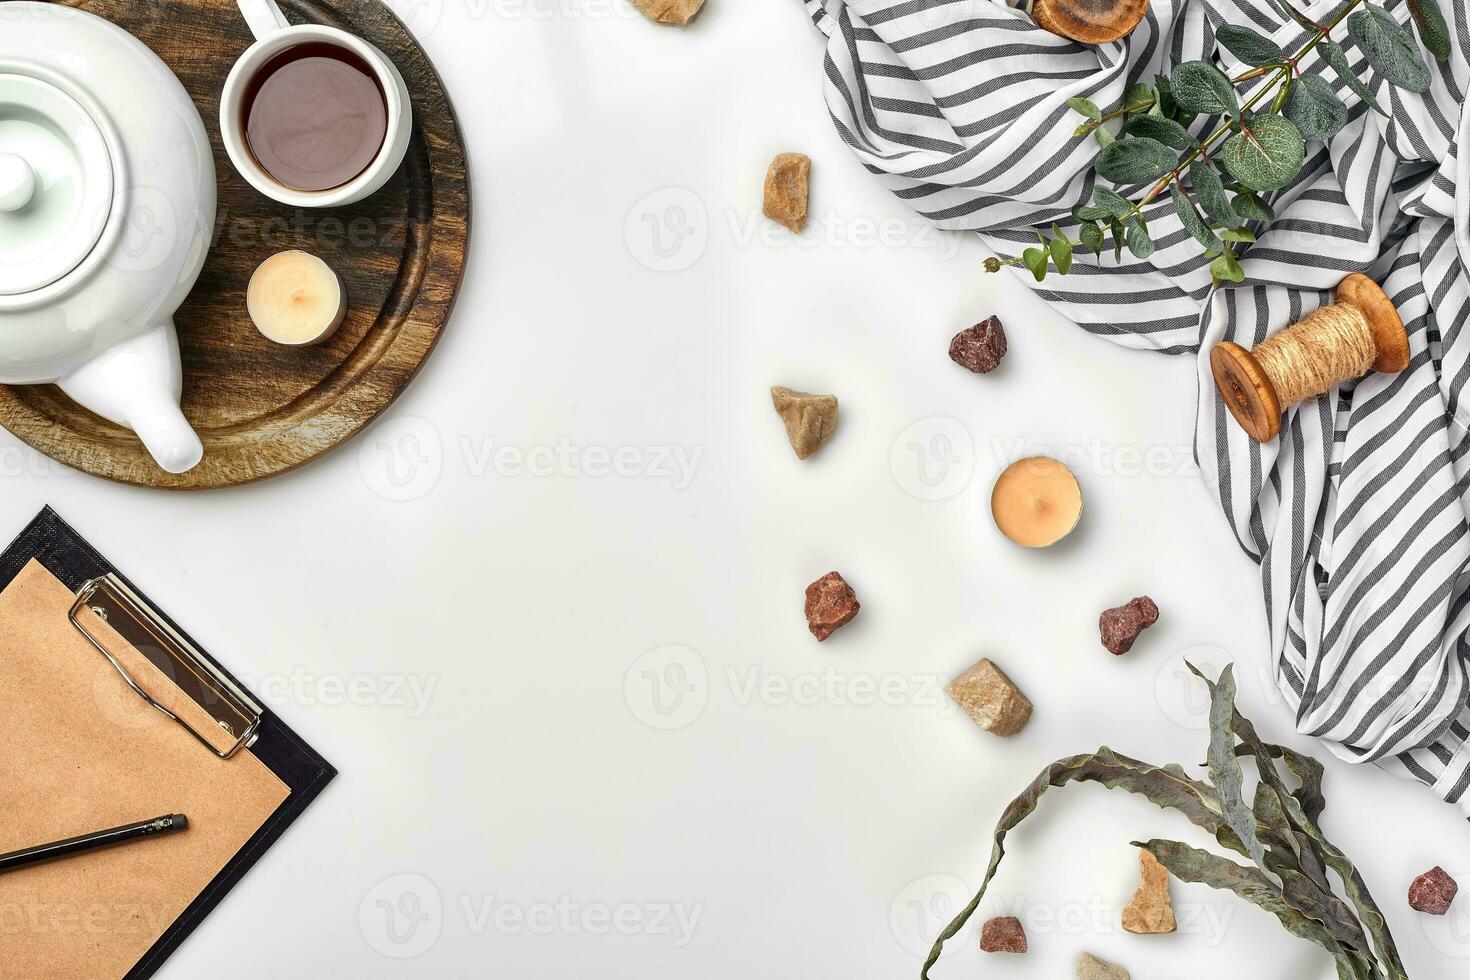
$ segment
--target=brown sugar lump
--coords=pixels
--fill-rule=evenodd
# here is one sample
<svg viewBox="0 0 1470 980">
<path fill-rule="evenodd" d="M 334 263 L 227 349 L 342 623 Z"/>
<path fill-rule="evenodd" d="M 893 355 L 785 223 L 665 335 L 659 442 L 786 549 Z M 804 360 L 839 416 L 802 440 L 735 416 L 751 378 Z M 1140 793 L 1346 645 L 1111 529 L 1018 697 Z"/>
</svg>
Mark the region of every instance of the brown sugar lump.
<svg viewBox="0 0 1470 980">
<path fill-rule="evenodd" d="M 838 401 L 835 396 L 806 393 L 783 387 L 772 387 L 771 392 L 773 406 L 784 422 L 788 438 L 799 459 L 807 459 L 823 446 L 834 433 L 838 415 Z"/>
<path fill-rule="evenodd" d="M 832 571 L 808 586 L 805 595 L 805 612 L 810 632 L 819 642 L 824 641 L 858 614 L 860 606 L 854 591 L 837 571 Z"/>
<path fill-rule="evenodd" d="M 766 217 L 786 227 L 794 233 L 800 234 L 804 228 L 808 215 L 811 162 L 807 155 L 796 153 L 784 153 L 777 156 L 770 165 L 765 182 L 763 212 Z"/>
<path fill-rule="evenodd" d="M 1028 941 L 1021 922 L 1016 917 L 996 917 L 985 922 L 981 930 L 980 945 L 982 951 L 990 953 L 1014 953 L 1023 954 L 1028 952 Z"/>
<path fill-rule="evenodd" d="M 1131 933 L 1143 935 L 1166 934 L 1175 932 L 1177 928 L 1169 893 L 1169 873 L 1148 850 L 1139 849 L 1141 882 L 1132 899 L 1123 911 L 1122 924 L 1125 930 Z"/>
<path fill-rule="evenodd" d="M 981 374 L 990 373 L 998 367 L 1007 350 L 1007 340 L 1002 324 L 998 317 L 992 315 L 979 323 L 960 332 L 953 337 L 949 350 L 949 356 L 955 363 L 974 373 Z"/>
<path fill-rule="evenodd" d="M 672 26 L 684 26 L 694 19 L 704 6 L 705 0 L 632 0 L 633 4 L 643 13 L 657 23 Z"/>
<path fill-rule="evenodd" d="M 1159 609 L 1152 599 L 1142 595 L 1121 606 L 1106 610 L 1100 616 L 1099 624 L 1102 645 L 1117 657 L 1129 652 L 1142 631 L 1154 625 L 1159 617 Z"/>
<path fill-rule="evenodd" d="M 1016 685 L 989 659 L 982 659 L 953 679 L 946 687 L 946 693 L 982 728 L 1000 737 L 1011 737 L 1022 731 L 1031 717 L 1033 706 Z"/>
<path fill-rule="evenodd" d="M 1418 877 L 1411 885 L 1408 896 L 1410 906 L 1415 910 L 1429 915 L 1442 916 L 1448 912 L 1458 892 L 1458 883 L 1439 867 L 1435 868 Z"/>
</svg>

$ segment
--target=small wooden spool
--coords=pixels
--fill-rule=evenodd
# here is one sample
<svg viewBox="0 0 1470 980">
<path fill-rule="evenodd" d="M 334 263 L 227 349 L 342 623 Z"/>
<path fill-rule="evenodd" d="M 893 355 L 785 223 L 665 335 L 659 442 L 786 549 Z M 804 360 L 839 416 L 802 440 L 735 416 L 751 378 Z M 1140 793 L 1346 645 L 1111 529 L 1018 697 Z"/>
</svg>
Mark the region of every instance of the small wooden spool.
<svg viewBox="0 0 1470 980">
<path fill-rule="evenodd" d="M 1278 435 L 1282 411 L 1295 403 L 1282 404 L 1276 385 L 1253 353 L 1232 342 L 1222 342 L 1211 350 L 1212 373 L 1226 405 L 1242 428 L 1258 442 L 1267 442 Z M 1407 367 L 1410 358 L 1408 338 L 1404 325 L 1392 302 L 1380 286 L 1365 275 L 1355 272 L 1342 281 L 1337 290 L 1335 306 L 1351 306 L 1360 311 L 1367 322 L 1377 354 L 1372 369 L 1384 373 L 1395 373 Z"/>
<path fill-rule="evenodd" d="M 1049 32 L 1087 44 L 1096 45 L 1118 40 L 1133 31 L 1141 21 L 1149 7 L 1149 0 L 1035 0 L 1032 13 L 1038 25 Z"/>
</svg>

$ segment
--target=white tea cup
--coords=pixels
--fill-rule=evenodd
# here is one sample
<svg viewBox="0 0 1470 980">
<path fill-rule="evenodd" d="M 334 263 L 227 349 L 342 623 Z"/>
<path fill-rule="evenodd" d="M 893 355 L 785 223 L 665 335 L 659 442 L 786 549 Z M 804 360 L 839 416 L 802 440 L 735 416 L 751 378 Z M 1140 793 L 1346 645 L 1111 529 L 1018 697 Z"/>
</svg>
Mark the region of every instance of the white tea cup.
<svg viewBox="0 0 1470 980">
<path fill-rule="evenodd" d="M 397 171 L 406 154 L 412 131 L 411 97 L 400 71 L 382 51 L 360 38 L 336 28 L 317 25 L 291 26 L 274 0 L 237 0 L 239 8 L 257 40 L 233 67 L 225 83 L 220 110 L 221 133 L 228 156 L 238 173 L 262 194 L 282 204 L 306 208 L 325 208 L 351 204 L 363 200 L 381 188 Z M 275 57 L 306 43 L 324 43 L 345 49 L 367 64 L 375 74 L 386 107 L 387 127 L 383 144 L 368 167 L 348 182 L 326 190 L 310 191 L 287 187 L 264 169 L 251 151 L 246 133 L 245 102 L 252 81 Z"/>
</svg>

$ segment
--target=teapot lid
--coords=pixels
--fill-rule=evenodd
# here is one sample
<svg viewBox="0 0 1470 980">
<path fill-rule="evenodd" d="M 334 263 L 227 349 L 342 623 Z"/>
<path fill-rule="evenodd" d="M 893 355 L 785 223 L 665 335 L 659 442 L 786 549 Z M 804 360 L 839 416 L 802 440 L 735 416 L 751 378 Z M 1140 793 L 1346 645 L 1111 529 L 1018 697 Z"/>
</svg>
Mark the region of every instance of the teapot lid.
<svg viewBox="0 0 1470 980">
<path fill-rule="evenodd" d="M 83 262 L 96 246 L 108 222 L 114 199 L 114 167 L 104 135 L 97 122 L 76 99 L 52 84 L 30 75 L 0 73 L 0 297 L 27 294 L 60 280 Z"/>
</svg>

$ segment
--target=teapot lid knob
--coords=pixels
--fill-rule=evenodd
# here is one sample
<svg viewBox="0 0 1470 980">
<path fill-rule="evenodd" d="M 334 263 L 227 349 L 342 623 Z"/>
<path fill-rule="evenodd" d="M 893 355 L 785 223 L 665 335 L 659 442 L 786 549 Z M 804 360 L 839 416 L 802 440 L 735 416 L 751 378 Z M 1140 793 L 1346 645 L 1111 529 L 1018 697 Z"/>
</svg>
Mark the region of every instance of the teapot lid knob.
<svg viewBox="0 0 1470 980">
<path fill-rule="evenodd" d="M 25 159 L 13 153 L 0 153 L 0 212 L 15 212 L 26 206 L 33 198 L 37 185 L 35 173 Z"/>
</svg>

